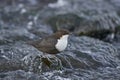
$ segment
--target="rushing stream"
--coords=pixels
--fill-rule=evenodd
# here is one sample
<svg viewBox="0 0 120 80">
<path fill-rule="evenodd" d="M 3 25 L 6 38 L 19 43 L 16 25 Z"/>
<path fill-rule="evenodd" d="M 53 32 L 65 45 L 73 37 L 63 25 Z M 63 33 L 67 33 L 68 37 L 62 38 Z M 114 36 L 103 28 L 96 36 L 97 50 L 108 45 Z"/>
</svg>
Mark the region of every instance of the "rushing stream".
<svg viewBox="0 0 120 80">
<path fill-rule="evenodd" d="M 120 80 L 120 0 L 57 0 L 1 0 L 0 3 L 0 80 Z M 60 29 L 67 29 L 72 33 L 69 38 L 68 43 L 66 50 L 58 54 L 53 56 L 54 55 L 45 54 L 34 47 L 26 43 L 29 41 L 41 39 L 51 34 Z"/>
</svg>

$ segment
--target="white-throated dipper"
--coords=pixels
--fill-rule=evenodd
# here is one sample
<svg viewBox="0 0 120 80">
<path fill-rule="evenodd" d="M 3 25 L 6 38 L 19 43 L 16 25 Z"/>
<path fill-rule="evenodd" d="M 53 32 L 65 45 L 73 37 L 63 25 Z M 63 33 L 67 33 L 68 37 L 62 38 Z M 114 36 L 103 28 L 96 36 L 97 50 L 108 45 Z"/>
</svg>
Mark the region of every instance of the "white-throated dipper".
<svg viewBox="0 0 120 80">
<path fill-rule="evenodd" d="M 29 44 L 33 46 L 44 53 L 52 54 L 56 54 L 60 52 L 65 50 L 67 46 L 68 42 L 69 32 L 68 30 L 62 30 L 64 29 L 60 30 L 59 30 L 55 33 L 45 38 L 38 40 L 29 42 Z"/>
</svg>

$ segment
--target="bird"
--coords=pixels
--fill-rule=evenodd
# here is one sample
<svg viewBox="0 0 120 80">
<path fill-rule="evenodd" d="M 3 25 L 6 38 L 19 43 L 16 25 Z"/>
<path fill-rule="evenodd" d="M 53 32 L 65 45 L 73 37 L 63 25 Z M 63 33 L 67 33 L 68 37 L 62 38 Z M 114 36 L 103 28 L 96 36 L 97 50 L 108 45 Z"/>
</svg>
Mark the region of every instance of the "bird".
<svg viewBox="0 0 120 80">
<path fill-rule="evenodd" d="M 70 31 L 69 33 L 69 31 L 65 29 L 63 29 L 56 31 L 56 32 L 49 36 L 45 37 L 45 38 L 34 41 L 31 41 L 27 43 L 31 45 L 40 51 L 42 51 L 44 53 L 52 54 L 56 54 L 61 52 L 65 50 L 68 44 L 68 39 Z"/>
</svg>

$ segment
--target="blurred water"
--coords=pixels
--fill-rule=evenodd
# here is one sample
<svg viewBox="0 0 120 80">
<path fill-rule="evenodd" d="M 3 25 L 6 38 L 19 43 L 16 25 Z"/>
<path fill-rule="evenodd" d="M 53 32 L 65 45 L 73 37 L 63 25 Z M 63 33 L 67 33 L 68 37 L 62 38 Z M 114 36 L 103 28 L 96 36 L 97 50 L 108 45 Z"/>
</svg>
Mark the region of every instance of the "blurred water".
<svg viewBox="0 0 120 80">
<path fill-rule="evenodd" d="M 115 32 L 116 26 L 117 28 L 120 24 L 120 14 L 119 10 L 120 6 L 119 7 L 120 1 L 118 0 L 63 0 L 57 0 L 59 1 L 53 0 L 51 1 L 47 0 L 43 1 L 33 0 L 18 0 L 11 2 L 7 0 L 5 1 L 2 0 L 1 4 L 0 2 L 0 80 L 56 80 L 120 80 L 120 57 L 119 42 L 114 44 L 102 41 L 103 40 L 95 39 L 90 37 L 84 36 L 75 36 L 74 34 L 70 36 L 69 40 L 69 44 L 66 50 L 58 54 L 51 57 L 52 56 L 45 55 L 40 51 L 30 45 L 29 45 L 25 42 L 32 40 L 39 39 L 49 35 L 53 33 L 53 27 L 44 22 L 49 18 L 58 15 L 66 14 L 66 15 L 70 13 L 76 15 L 80 18 L 79 26 L 78 26 L 76 27 L 76 31 L 81 29 L 78 27 L 81 26 L 83 30 L 84 27 L 86 32 L 88 29 L 95 30 L 97 34 L 97 30 L 103 32 L 103 30 L 110 30 L 114 32 Z M 75 26 L 72 23 L 68 25 L 72 25 Z M 111 37 L 114 38 L 114 36 Z"/>
</svg>

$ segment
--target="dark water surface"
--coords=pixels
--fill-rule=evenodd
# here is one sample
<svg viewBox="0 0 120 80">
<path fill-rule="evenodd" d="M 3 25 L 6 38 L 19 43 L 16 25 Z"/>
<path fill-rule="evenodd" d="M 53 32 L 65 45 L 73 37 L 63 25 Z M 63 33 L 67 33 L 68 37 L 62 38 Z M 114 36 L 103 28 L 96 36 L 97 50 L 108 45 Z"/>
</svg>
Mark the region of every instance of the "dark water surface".
<svg viewBox="0 0 120 80">
<path fill-rule="evenodd" d="M 120 80 L 120 0 L 57 0 L 1 0 L 0 3 L 0 80 Z M 59 54 L 53 56 L 44 54 L 32 46 L 27 44 L 28 41 L 40 39 L 52 34 L 59 29 L 67 29 L 73 33 L 69 38 L 69 43 L 67 49 Z"/>
</svg>

